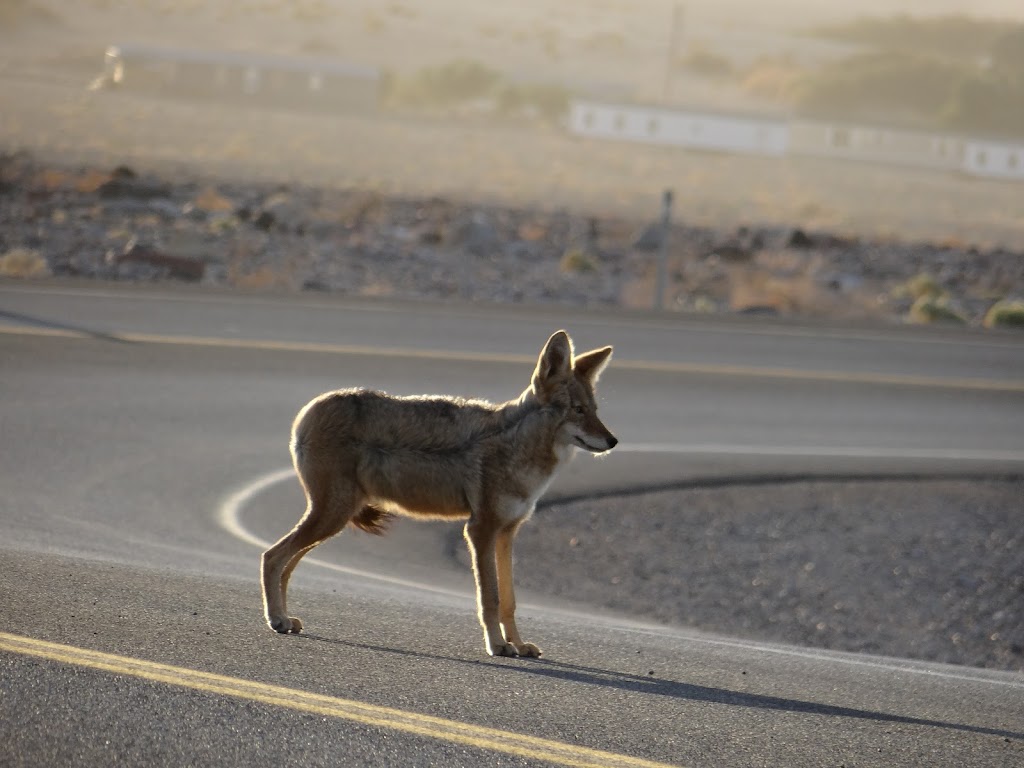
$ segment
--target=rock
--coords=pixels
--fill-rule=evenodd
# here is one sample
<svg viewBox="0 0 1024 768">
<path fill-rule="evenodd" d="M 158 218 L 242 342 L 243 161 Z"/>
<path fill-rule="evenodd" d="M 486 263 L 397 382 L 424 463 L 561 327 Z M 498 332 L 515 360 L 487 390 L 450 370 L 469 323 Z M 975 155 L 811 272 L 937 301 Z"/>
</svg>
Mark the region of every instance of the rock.
<svg viewBox="0 0 1024 768">
<path fill-rule="evenodd" d="M 170 197 L 171 193 L 170 185 L 155 179 L 147 179 L 139 177 L 134 170 L 126 166 L 120 166 L 114 170 L 108 181 L 98 186 L 96 191 L 101 198 L 129 198 L 139 200 L 148 200 L 161 197 Z"/>
<path fill-rule="evenodd" d="M 161 241 L 159 250 L 171 257 L 205 262 L 209 261 L 211 246 L 210 240 L 201 232 L 186 230 L 175 230 L 168 233 Z"/>
<path fill-rule="evenodd" d="M 543 240 L 548 236 L 549 228 L 543 223 L 537 220 L 528 220 L 520 223 L 516 230 L 517 237 L 521 240 L 529 242 L 537 242 Z"/>
<path fill-rule="evenodd" d="M 497 247 L 499 242 L 498 233 L 485 212 L 474 211 L 458 220 L 453 227 L 452 236 L 453 243 L 462 247 L 475 256 L 484 256 L 491 255 Z"/>
<path fill-rule="evenodd" d="M 715 246 L 707 256 L 716 256 L 726 263 L 733 263 L 748 262 L 753 258 L 754 252 L 737 240 L 729 240 Z"/>
<path fill-rule="evenodd" d="M 232 201 L 212 187 L 204 187 L 190 203 L 196 209 L 210 213 L 224 213 L 234 210 L 235 207 Z"/>
<path fill-rule="evenodd" d="M 330 291 L 330 286 L 322 280 L 318 278 L 309 278 L 303 282 L 301 287 L 303 291 L 307 291 L 326 292 Z"/>
<path fill-rule="evenodd" d="M 806 249 L 812 247 L 814 243 L 809 235 L 799 228 L 795 228 L 788 235 L 785 243 L 786 247 L 796 249 Z"/>
<path fill-rule="evenodd" d="M 155 198 L 147 201 L 147 206 L 150 211 L 166 219 L 175 219 L 182 215 L 183 211 L 182 207 L 170 199 L 164 198 Z"/>
<path fill-rule="evenodd" d="M 254 218 L 252 218 L 252 222 L 255 227 L 264 231 L 269 231 L 276 224 L 277 218 L 273 212 L 264 210 L 256 214 Z M 244 220 L 248 220 L 248 215 L 244 218 L 240 216 Z"/>
<path fill-rule="evenodd" d="M 853 292 L 861 288 L 864 283 L 864 279 L 859 275 L 849 273 L 832 272 L 820 275 L 816 278 L 818 282 L 833 291 L 839 293 L 848 293 Z"/>
<path fill-rule="evenodd" d="M 759 230 L 758 231 L 748 232 L 745 237 L 740 241 L 744 243 L 746 248 L 752 251 L 758 251 L 764 249 L 767 241 L 765 233 Z"/>
<path fill-rule="evenodd" d="M 444 235 L 442 231 L 439 227 L 432 225 L 427 225 L 420 230 L 418 238 L 420 243 L 426 245 L 438 245 L 442 243 L 444 239 Z"/>
<path fill-rule="evenodd" d="M 306 226 L 305 215 L 305 208 L 301 201 L 296 200 L 292 194 L 285 191 L 280 191 L 268 196 L 252 214 L 252 223 L 256 228 L 266 231 L 277 229 L 287 232 L 303 232 Z M 239 218 L 243 218 L 239 212 Z"/>
<path fill-rule="evenodd" d="M 164 271 L 168 277 L 196 283 L 202 279 L 205 271 L 205 262 L 200 259 L 184 256 L 176 256 L 159 250 L 152 245 L 142 244 L 133 239 L 126 246 L 124 252 L 115 258 L 115 263 L 119 266 L 127 264 L 143 265 Z"/>
<path fill-rule="evenodd" d="M 664 229 L 660 222 L 652 222 L 645 227 L 636 235 L 631 244 L 633 249 L 645 252 L 652 252 L 660 249 L 664 240 Z"/>
<path fill-rule="evenodd" d="M 737 310 L 738 314 L 756 317 L 776 317 L 780 315 L 780 311 L 776 307 L 764 305 L 750 305 Z"/>
</svg>

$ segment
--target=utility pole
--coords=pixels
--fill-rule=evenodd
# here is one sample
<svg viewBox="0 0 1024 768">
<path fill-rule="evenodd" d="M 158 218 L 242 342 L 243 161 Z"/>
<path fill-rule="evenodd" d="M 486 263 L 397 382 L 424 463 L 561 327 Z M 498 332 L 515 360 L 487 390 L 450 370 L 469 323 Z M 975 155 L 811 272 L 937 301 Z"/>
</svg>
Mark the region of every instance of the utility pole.
<svg viewBox="0 0 1024 768">
<path fill-rule="evenodd" d="M 669 103 L 673 96 L 674 72 L 676 66 L 684 12 L 684 5 L 677 2 L 673 4 L 671 21 L 669 29 L 669 36 L 663 90 L 663 99 L 665 103 Z"/>
</svg>

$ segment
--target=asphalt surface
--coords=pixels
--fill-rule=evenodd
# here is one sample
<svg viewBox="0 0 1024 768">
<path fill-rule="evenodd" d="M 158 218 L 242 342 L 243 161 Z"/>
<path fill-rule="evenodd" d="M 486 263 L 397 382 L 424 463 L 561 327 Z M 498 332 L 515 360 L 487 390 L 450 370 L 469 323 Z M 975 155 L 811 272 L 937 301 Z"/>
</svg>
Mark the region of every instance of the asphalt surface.
<svg viewBox="0 0 1024 768">
<path fill-rule="evenodd" d="M 955 476 L 1020 474 L 1024 460 L 1024 342 L 1012 335 L 901 329 L 843 331 L 791 325 L 454 306 L 394 306 L 301 297 L 263 298 L 160 289 L 2 284 L 0 293 L 0 619 L 0 762 L 13 765 L 243 765 L 255 760 L 320 765 L 643 765 L 1010 765 L 1024 763 L 1024 679 L 1020 675 L 757 643 L 641 624 L 535 594 L 524 595 L 521 628 L 546 651 L 542 660 L 492 660 L 483 655 L 468 575 L 453 563 L 448 538 L 429 526 L 406 527 L 402 536 L 382 541 L 343 537 L 322 547 L 296 571 L 290 607 L 306 619 L 309 636 L 277 637 L 262 624 L 257 579 L 259 547 L 293 525 L 302 500 L 287 473 L 287 432 L 294 413 L 310 396 L 327 389 L 363 383 L 399 393 L 442 392 L 506 399 L 527 385 L 531 359 L 552 330 L 567 327 L 581 349 L 613 342 L 617 354 L 600 386 L 602 415 L 623 445 L 601 462 L 581 456 L 551 492 L 563 496 L 712 477 L 894 474 Z"/>
</svg>

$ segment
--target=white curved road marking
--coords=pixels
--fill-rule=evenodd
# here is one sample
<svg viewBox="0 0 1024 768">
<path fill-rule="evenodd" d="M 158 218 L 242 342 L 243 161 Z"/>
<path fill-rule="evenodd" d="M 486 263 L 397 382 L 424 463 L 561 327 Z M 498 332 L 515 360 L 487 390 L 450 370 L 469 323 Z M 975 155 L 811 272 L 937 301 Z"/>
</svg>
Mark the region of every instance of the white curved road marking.
<svg viewBox="0 0 1024 768">
<path fill-rule="evenodd" d="M 780 645 L 705 636 L 696 632 L 670 628 L 622 618 L 605 618 L 575 613 L 590 623 L 598 623 L 620 631 L 673 638 L 701 644 L 840 664 L 878 669 L 893 672 L 1024 689 L 1024 677 L 996 671 L 973 670 L 962 672 L 951 666 L 911 660 L 892 659 L 824 650 L 805 649 Z M 262 550 L 273 544 L 250 532 L 242 522 L 243 508 L 264 491 L 293 476 L 294 470 L 289 467 L 268 472 L 257 477 L 228 495 L 217 510 L 216 518 L 220 526 L 234 537 Z M 308 557 L 302 562 L 365 579 L 370 579 L 410 589 L 461 598 L 467 597 L 465 593 L 365 571 Z M 542 606 L 528 605 L 528 609 L 547 614 L 552 612 Z M 570 613 L 560 609 L 555 614 L 563 618 Z"/>
<path fill-rule="evenodd" d="M 288 467 L 266 473 L 228 495 L 218 508 L 216 517 L 219 525 L 236 538 L 261 550 L 267 550 L 274 542 L 263 539 L 251 532 L 242 524 L 241 515 L 243 508 L 256 497 L 271 487 L 294 476 L 294 469 Z M 338 572 L 378 581 L 405 588 L 421 590 L 453 597 L 464 598 L 466 593 L 442 588 L 340 565 L 311 557 L 304 557 L 303 562 Z"/>
<path fill-rule="evenodd" d="M 626 443 L 616 447 L 616 452 L 625 452 L 690 455 L 721 455 L 744 456 L 847 458 L 910 460 L 940 460 L 978 462 L 1024 462 L 1024 451 L 991 449 L 929 448 L 878 448 L 851 446 L 758 446 L 735 444 Z"/>
</svg>

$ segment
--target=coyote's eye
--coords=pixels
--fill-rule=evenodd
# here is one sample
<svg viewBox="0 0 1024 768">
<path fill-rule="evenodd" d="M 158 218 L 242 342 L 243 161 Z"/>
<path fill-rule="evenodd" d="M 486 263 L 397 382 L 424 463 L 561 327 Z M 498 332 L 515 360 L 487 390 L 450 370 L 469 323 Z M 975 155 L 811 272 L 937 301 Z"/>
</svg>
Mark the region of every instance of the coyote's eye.
<svg viewBox="0 0 1024 768">
<path fill-rule="evenodd" d="M 585 408 L 581 405 L 575 405 L 574 410 L 577 415 L 581 415 L 585 414 Z"/>
</svg>

